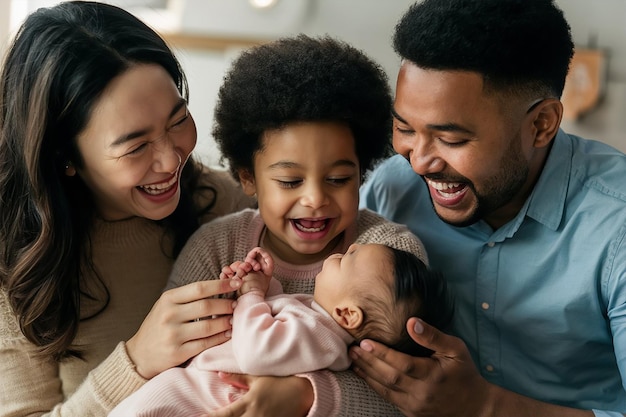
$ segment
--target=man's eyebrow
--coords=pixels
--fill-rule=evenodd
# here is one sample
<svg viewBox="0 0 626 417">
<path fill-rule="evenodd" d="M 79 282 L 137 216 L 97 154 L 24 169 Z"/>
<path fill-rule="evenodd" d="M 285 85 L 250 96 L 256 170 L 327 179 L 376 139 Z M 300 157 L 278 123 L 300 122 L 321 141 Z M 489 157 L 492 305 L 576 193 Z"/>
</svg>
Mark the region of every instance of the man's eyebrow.
<svg viewBox="0 0 626 417">
<path fill-rule="evenodd" d="M 445 123 L 443 124 L 427 124 L 425 127 L 430 130 L 442 131 L 447 132 L 454 132 L 468 134 L 473 135 L 476 133 L 471 130 L 460 125 L 455 123 Z M 391 112 L 394 118 L 405 124 L 410 124 L 403 118 L 392 108 Z"/>
<path fill-rule="evenodd" d="M 438 131 L 449 132 L 462 133 L 470 135 L 474 135 L 476 133 L 468 129 L 455 123 L 446 123 L 444 124 L 430 124 L 426 125 L 427 129 L 432 130 Z"/>
<path fill-rule="evenodd" d="M 142 129 L 122 135 L 112 142 L 109 146 L 110 148 L 118 146 L 128 141 L 145 135 L 149 133 L 149 129 Z M 187 101 L 181 97 L 172 109 L 168 117 L 168 118 L 172 118 L 183 107 L 187 104 Z"/>
<path fill-rule="evenodd" d="M 395 110 L 396 109 L 392 108 L 391 111 L 393 117 L 403 123 L 408 124 Z"/>
</svg>

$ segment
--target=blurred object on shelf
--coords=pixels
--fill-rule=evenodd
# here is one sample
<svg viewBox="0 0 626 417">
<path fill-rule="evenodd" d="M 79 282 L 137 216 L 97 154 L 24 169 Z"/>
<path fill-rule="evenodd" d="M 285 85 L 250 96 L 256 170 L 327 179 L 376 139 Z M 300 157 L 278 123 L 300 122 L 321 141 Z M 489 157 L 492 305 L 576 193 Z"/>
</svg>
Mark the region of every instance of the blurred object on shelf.
<svg viewBox="0 0 626 417">
<path fill-rule="evenodd" d="M 605 52 L 599 49 L 591 49 L 577 48 L 572 59 L 561 100 L 564 107 L 563 119 L 568 120 L 576 120 L 582 115 L 596 106 L 604 94 L 606 78 L 606 59 Z"/>
</svg>

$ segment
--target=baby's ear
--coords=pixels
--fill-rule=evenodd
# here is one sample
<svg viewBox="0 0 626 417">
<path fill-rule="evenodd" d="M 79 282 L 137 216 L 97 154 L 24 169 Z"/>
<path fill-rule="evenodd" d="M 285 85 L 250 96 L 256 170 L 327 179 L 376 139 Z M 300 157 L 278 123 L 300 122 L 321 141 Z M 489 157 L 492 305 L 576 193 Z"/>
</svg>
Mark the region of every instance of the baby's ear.
<svg viewBox="0 0 626 417">
<path fill-rule="evenodd" d="M 239 180 L 242 186 L 244 193 L 249 196 L 254 196 L 256 193 L 256 188 L 255 181 L 253 173 L 246 169 L 240 169 L 236 172 L 238 172 Z"/>
<path fill-rule="evenodd" d="M 347 330 L 351 330 L 356 329 L 362 325 L 363 319 L 363 313 L 360 307 L 352 304 L 347 305 L 335 307 L 332 314 L 334 319 L 339 323 L 341 327 Z"/>
</svg>

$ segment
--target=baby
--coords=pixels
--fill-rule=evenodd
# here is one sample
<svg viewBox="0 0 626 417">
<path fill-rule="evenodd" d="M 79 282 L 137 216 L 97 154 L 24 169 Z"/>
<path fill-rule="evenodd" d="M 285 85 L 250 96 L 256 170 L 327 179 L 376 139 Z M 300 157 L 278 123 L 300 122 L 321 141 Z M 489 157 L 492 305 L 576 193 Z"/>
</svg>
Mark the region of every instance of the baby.
<svg viewBox="0 0 626 417">
<path fill-rule="evenodd" d="M 221 381 L 218 372 L 284 376 L 321 369 L 344 370 L 351 364 L 346 347 L 364 338 L 377 340 L 405 353 L 422 356 L 431 353 L 413 342 L 406 332 L 405 325 L 408 317 L 437 318 L 430 322 L 443 329 L 448 323 L 452 314 L 445 281 L 413 254 L 379 244 L 352 244 L 344 254 L 331 254 L 324 262 L 321 272 L 316 276 L 314 294 L 280 294 L 265 298 L 268 288 L 281 285 L 272 277 L 274 262 L 269 253 L 260 247 L 251 250 L 244 261 L 237 261 L 223 268 L 220 278 L 236 280 L 239 284 L 237 303 L 233 316 L 233 331 L 231 340 L 202 352 L 185 367 L 172 368 L 155 377 L 116 407 L 109 416 L 199 416 L 228 404 L 245 392 Z"/>
</svg>

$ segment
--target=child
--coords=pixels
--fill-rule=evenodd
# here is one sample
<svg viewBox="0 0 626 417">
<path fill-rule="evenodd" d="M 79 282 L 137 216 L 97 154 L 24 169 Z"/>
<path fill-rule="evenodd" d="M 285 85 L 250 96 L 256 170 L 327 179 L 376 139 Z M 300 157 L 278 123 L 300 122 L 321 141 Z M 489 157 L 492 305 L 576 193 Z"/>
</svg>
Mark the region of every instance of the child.
<svg viewBox="0 0 626 417">
<path fill-rule="evenodd" d="M 405 226 L 390 222 L 371 211 L 358 209 L 360 183 L 375 162 L 389 155 L 391 129 L 391 94 L 384 71 L 361 52 L 345 43 L 329 38 L 312 38 L 301 35 L 252 48 L 235 60 L 221 87 L 215 112 L 214 136 L 232 172 L 242 185 L 245 193 L 258 199 L 258 210 L 249 209 L 217 219 L 202 227 L 191 236 L 174 265 L 167 287 L 172 288 L 195 281 L 218 279 L 223 265 L 230 264 L 233 259 L 244 259 L 250 248 L 260 246 L 274 258 L 274 276 L 287 294 L 313 294 L 316 277 L 328 255 L 346 252 L 352 243 L 378 243 L 412 253 L 426 264 L 427 259 L 423 244 Z M 351 372 L 342 372 L 340 381 L 329 371 L 318 371 L 294 377 L 281 378 L 269 384 L 272 389 L 252 403 L 258 404 L 270 396 L 279 396 L 296 386 L 289 397 L 271 402 L 287 408 L 286 402 L 303 401 L 298 407 L 309 409 L 312 405 L 318 415 L 332 415 L 341 401 L 341 383 L 350 380 L 349 392 L 355 386 L 364 387 L 363 382 Z M 361 388 L 364 396 L 379 398 L 371 389 Z M 300 391 L 304 386 L 315 395 L 314 403 L 310 403 L 311 396 Z M 296 414 L 296 410 L 280 409 L 284 414 Z M 276 389 L 279 384 L 290 384 L 284 389 Z M 262 414 L 251 409 L 250 415 Z M 269 296 L 277 294 L 270 287 Z"/>
<path fill-rule="evenodd" d="M 283 294 L 265 298 L 273 272 L 273 260 L 269 253 L 258 247 L 249 252 L 244 262 L 236 262 L 224 268 L 220 278 L 244 279 L 238 291 L 238 303 L 233 315 L 233 336 L 228 342 L 205 351 L 193 359 L 187 368 L 171 368 L 157 376 L 121 403 L 109 416 L 200 416 L 225 405 L 241 394 L 240 390 L 222 382 L 216 371 L 279 376 L 311 371 L 321 368 L 344 370 L 351 364 L 347 354 L 347 346 L 364 338 L 374 339 L 413 355 L 425 355 L 425 350 L 411 340 L 404 327 L 409 317 L 432 317 L 437 325 L 445 326 L 452 315 L 447 301 L 445 282 L 413 254 L 377 244 L 352 244 L 344 255 L 334 254 L 326 258 L 321 271 L 316 277 L 314 295 Z"/>
</svg>

